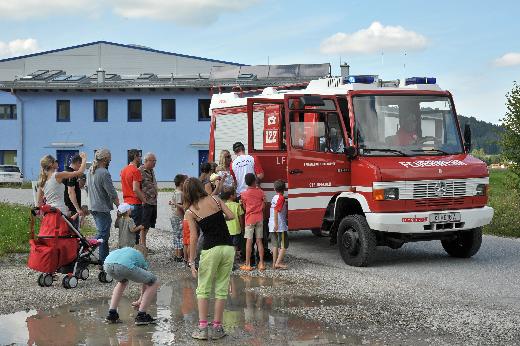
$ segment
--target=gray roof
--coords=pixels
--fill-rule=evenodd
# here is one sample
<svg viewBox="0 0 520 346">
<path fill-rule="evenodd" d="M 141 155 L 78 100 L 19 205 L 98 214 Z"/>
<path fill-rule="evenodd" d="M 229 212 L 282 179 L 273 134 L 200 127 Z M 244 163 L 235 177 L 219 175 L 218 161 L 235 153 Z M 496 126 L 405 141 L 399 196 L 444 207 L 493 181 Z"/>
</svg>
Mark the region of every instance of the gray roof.
<svg viewBox="0 0 520 346">
<path fill-rule="evenodd" d="M 213 66 L 208 74 L 185 75 L 145 73 L 137 75 L 124 75 L 102 71 L 105 79 L 98 80 L 98 71 L 89 75 L 69 74 L 62 70 L 39 70 L 22 77 L 17 78 L 13 81 L 0 82 L 0 90 L 6 91 L 10 90 L 57 89 L 77 90 L 94 89 L 129 89 L 152 88 L 174 88 L 229 87 L 237 86 L 258 87 L 274 86 L 305 82 L 330 75 L 330 63 L 320 64 L 266 65 L 248 66 Z"/>
</svg>

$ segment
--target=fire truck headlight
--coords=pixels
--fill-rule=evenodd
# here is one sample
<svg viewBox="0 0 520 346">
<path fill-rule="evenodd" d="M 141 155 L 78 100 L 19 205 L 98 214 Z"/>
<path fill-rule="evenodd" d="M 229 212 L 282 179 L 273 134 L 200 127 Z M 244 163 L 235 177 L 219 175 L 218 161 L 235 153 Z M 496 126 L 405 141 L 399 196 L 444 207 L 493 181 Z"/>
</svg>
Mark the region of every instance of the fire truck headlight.
<svg viewBox="0 0 520 346">
<path fill-rule="evenodd" d="M 380 201 L 383 200 L 398 200 L 399 198 L 399 189 L 397 188 L 387 188 L 383 189 L 373 189 L 373 196 L 374 200 Z"/>
<path fill-rule="evenodd" d="M 487 192 L 488 186 L 487 184 L 478 184 L 476 188 L 476 192 L 475 195 L 478 196 L 486 196 Z"/>
</svg>

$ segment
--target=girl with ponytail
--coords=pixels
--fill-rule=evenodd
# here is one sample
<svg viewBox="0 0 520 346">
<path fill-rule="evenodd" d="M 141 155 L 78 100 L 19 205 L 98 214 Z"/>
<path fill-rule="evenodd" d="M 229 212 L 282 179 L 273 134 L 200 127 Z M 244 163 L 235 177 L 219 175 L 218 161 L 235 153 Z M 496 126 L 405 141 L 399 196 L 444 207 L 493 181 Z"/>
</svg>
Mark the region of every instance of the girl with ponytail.
<svg viewBox="0 0 520 346">
<path fill-rule="evenodd" d="M 68 179 L 82 175 L 85 169 L 86 163 L 86 155 L 83 151 L 80 155 L 82 160 L 80 168 L 76 171 L 70 172 L 62 171 L 64 172 L 57 172 L 58 164 L 55 158 L 51 155 L 44 156 L 40 161 L 40 173 L 38 183 L 38 206 L 44 205 L 44 197 L 45 199 L 45 204 L 49 205 L 58 209 L 67 216 L 69 212 L 64 199 L 65 186 L 63 183 L 63 179 Z"/>
</svg>

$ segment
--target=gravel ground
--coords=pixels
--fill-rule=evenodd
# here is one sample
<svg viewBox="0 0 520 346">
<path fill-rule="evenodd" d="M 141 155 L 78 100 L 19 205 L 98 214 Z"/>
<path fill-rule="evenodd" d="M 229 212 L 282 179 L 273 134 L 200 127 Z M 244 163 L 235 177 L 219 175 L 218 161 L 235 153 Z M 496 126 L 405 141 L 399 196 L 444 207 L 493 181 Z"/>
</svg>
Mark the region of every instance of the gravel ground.
<svg viewBox="0 0 520 346">
<path fill-rule="evenodd" d="M 319 297 L 324 304 L 285 308 L 281 311 L 332 325 L 347 326 L 359 333 L 376 336 L 384 343 L 417 344 L 517 344 L 520 337 L 520 267 L 518 260 L 520 240 L 484 236 L 482 249 L 474 258 L 465 260 L 449 258 L 438 242 L 407 244 L 399 250 L 378 247 L 378 257 L 371 268 L 356 268 L 343 265 L 337 247 L 329 247 L 327 238 L 317 238 L 306 231 L 292 233 L 289 261 L 290 271 L 278 271 L 254 272 L 250 275 L 262 275 L 287 279 L 286 283 L 272 287 L 253 288 L 259 294 Z M 65 290 L 57 283 L 49 289 L 39 289 L 35 283 L 36 274 L 25 268 L 25 256 L 10 256 L 2 259 L 0 273 L 5 287 L 0 295 L 4 303 L 0 306 L 0 314 L 32 308 L 42 308 L 110 294 L 113 285 L 101 285 L 95 277 L 80 283 L 81 290 Z M 160 193 L 157 229 L 150 232 L 150 246 L 155 252 L 149 259 L 160 276 L 167 276 L 171 267 L 169 245 L 169 208 L 167 204 L 170 193 Z M 0 199 L 21 203 L 32 200 L 30 190 L 0 189 Z"/>
</svg>

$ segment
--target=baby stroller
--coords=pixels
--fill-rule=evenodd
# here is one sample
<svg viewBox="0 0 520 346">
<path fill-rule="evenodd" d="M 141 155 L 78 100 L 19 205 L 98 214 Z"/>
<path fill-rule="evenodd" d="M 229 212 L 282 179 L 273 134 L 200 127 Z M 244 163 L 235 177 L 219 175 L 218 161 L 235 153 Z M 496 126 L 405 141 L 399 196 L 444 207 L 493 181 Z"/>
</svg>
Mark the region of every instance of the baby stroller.
<svg viewBox="0 0 520 346">
<path fill-rule="evenodd" d="M 78 279 L 85 280 L 90 276 L 88 266 L 92 264 L 99 264 L 99 260 L 93 253 L 103 240 L 87 239 L 72 224 L 69 220 L 60 210 L 47 205 L 38 208 L 33 208 L 31 212 L 30 233 L 30 251 L 28 261 L 28 267 L 41 273 L 38 278 L 38 284 L 42 287 L 50 287 L 57 278 L 57 273 L 67 274 L 62 278 L 62 284 L 66 289 L 75 288 L 78 283 Z M 38 211 L 43 215 L 38 236 L 34 234 L 35 219 Z M 99 282 L 108 283 L 113 280 L 102 270 L 98 276 Z"/>
</svg>

